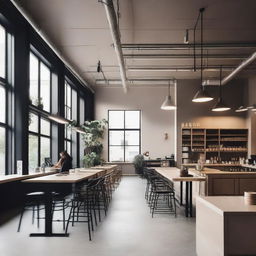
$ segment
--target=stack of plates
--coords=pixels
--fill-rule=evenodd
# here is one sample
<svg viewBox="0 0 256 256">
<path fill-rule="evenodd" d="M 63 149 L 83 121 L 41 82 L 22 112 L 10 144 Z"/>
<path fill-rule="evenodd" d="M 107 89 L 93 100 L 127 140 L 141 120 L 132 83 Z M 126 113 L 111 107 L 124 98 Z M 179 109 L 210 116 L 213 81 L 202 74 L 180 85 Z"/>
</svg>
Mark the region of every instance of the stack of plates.
<svg viewBox="0 0 256 256">
<path fill-rule="evenodd" d="M 244 192 L 244 198 L 245 204 L 250 205 L 256 205 L 256 192 Z"/>
</svg>

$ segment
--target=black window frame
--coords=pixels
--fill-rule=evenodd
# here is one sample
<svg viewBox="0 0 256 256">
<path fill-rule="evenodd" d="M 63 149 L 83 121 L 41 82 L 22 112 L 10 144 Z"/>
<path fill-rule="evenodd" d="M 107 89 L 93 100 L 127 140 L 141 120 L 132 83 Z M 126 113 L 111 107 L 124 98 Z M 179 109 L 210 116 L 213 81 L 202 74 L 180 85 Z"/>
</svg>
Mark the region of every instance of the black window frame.
<svg viewBox="0 0 256 256">
<path fill-rule="evenodd" d="M 0 122 L 0 127 L 5 130 L 5 170 L 3 174 L 6 175 L 13 173 L 14 168 L 13 163 L 14 165 L 14 151 L 13 153 L 14 147 L 14 135 L 13 131 L 14 121 L 14 89 L 13 84 L 14 78 L 13 80 L 14 68 L 14 38 L 13 33 L 9 26 L 0 20 L 0 25 L 5 31 L 5 76 L 0 78 L 0 86 L 4 89 L 5 93 L 5 118 L 4 122 Z"/>
<path fill-rule="evenodd" d="M 126 152 L 126 147 L 133 146 L 138 146 L 139 148 L 139 154 L 141 154 L 141 110 L 135 109 L 125 109 L 127 110 L 119 109 L 113 109 L 109 110 L 108 111 L 108 122 L 109 120 L 109 113 L 115 111 L 123 111 L 124 113 L 124 128 L 109 128 L 108 126 L 108 160 L 110 163 L 110 147 L 117 146 L 123 146 L 124 148 L 124 161 L 122 162 L 129 162 L 131 161 L 126 161 L 126 157 L 125 150 Z M 124 143 L 125 141 L 125 132 L 128 131 L 139 131 L 139 145 L 125 145 L 125 142 L 124 145 L 110 145 L 110 131 L 123 131 L 124 133 Z M 125 128 L 125 113 L 131 111 L 138 111 L 139 113 L 139 127 L 138 129 L 132 128 Z M 115 162 L 114 160 L 113 162 Z"/>
<path fill-rule="evenodd" d="M 41 96 L 41 63 L 47 67 L 49 69 L 50 73 L 50 88 L 49 92 L 50 98 L 49 104 L 50 109 L 49 112 L 45 110 L 43 110 L 39 108 L 30 101 L 29 108 L 29 112 L 38 116 L 38 132 L 30 131 L 28 125 L 28 158 L 29 160 L 29 137 L 30 135 L 37 136 L 38 140 L 38 156 L 37 163 L 39 167 L 41 164 L 41 137 L 48 138 L 50 139 L 50 158 L 52 159 L 53 154 L 52 150 L 53 144 L 52 146 L 53 136 L 52 138 L 53 132 L 52 133 L 53 126 L 52 128 L 53 123 L 48 117 L 48 115 L 52 113 L 52 81 L 53 69 L 49 62 L 47 62 L 45 58 L 39 53 L 33 45 L 30 46 L 29 57 L 29 61 L 30 59 L 30 54 L 32 54 L 37 58 L 38 62 L 38 86 L 37 84 L 38 90 L 38 100 Z M 50 135 L 46 135 L 41 133 L 41 122 L 42 118 L 50 123 Z M 28 163 L 28 170 L 30 170 L 29 161 Z M 30 64 L 29 66 L 29 72 L 30 70 Z"/>
<path fill-rule="evenodd" d="M 77 96 L 76 99 L 76 104 L 78 104 L 78 93 L 75 87 L 71 81 L 66 77 L 65 76 L 64 93 L 64 114 L 66 119 L 70 121 L 75 120 L 77 120 L 77 116 L 75 117 L 73 117 L 73 91 L 76 91 Z M 73 149 L 72 145 L 74 140 L 71 127 L 65 126 L 64 137 L 64 149 L 68 151 L 67 148 L 67 144 L 70 143 L 70 152 L 68 152 L 71 156 L 73 155 Z M 70 106 L 68 106 L 66 105 L 67 101 L 67 84 L 70 88 Z M 71 119 L 67 118 L 67 111 L 66 113 L 67 107 L 69 108 L 70 112 L 70 118 Z M 70 132 L 71 138 L 67 138 L 67 133 L 69 128 L 70 130 Z"/>
<path fill-rule="evenodd" d="M 31 113 L 38 116 L 37 124 L 38 130 L 37 132 L 33 131 L 30 131 L 28 127 L 28 138 L 30 135 L 35 136 L 38 138 L 38 157 L 37 161 L 38 167 L 42 164 L 41 161 L 41 137 L 50 139 L 50 153 L 49 157 L 52 158 L 52 124 L 50 120 L 45 117 L 41 115 L 37 111 L 33 110 L 30 110 L 30 114 Z M 43 119 L 49 122 L 50 124 L 50 135 L 46 135 L 41 133 L 41 120 Z M 29 147 L 29 142 L 28 144 Z M 30 170 L 30 165 L 29 168 Z M 29 137 L 28 140 L 29 141 Z"/>
</svg>

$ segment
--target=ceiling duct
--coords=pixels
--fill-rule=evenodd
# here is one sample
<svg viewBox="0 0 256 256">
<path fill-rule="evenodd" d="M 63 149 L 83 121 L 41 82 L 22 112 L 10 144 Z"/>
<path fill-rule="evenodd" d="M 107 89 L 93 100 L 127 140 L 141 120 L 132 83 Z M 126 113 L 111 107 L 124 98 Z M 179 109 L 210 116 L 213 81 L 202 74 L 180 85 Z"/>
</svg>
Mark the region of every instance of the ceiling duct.
<svg viewBox="0 0 256 256">
<path fill-rule="evenodd" d="M 226 77 L 222 79 L 222 85 L 226 84 L 227 83 L 231 80 L 241 71 L 250 64 L 254 61 L 256 60 L 256 52 L 254 52 L 250 57 L 245 60 L 236 68 L 228 75 Z"/>
<path fill-rule="evenodd" d="M 123 88 L 125 93 L 127 92 L 127 80 L 125 66 L 122 50 L 121 42 L 120 37 L 120 32 L 118 26 L 117 19 L 114 7 L 113 2 L 112 0 L 107 0 L 103 1 L 99 1 L 104 4 L 107 17 L 110 29 L 112 36 L 113 41 L 118 61 L 119 66 L 120 68 L 120 72 L 122 83 Z"/>
</svg>

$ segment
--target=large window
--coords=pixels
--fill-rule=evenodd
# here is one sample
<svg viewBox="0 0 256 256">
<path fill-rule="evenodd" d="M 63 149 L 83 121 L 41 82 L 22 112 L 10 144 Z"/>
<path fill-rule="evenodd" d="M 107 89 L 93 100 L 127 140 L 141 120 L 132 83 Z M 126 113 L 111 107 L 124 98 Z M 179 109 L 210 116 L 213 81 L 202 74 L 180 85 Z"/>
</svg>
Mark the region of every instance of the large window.
<svg viewBox="0 0 256 256">
<path fill-rule="evenodd" d="M 50 158 L 51 156 L 51 126 L 50 121 L 47 120 L 34 113 L 30 112 L 29 138 L 29 171 L 32 172 L 34 171 L 36 167 L 40 166 L 45 162 L 45 158 Z"/>
<path fill-rule="evenodd" d="M 10 83 L 10 78 L 8 75 L 9 71 L 11 71 L 11 61 L 10 54 L 12 49 L 11 36 L 1 24 L 0 26 L 0 105 L 1 103 L 0 112 L 0 175 L 4 175 L 10 172 L 12 170 L 7 170 L 12 167 L 7 165 L 7 160 L 9 154 L 7 154 L 8 147 L 10 151 L 11 140 L 10 142 L 8 139 L 11 136 L 8 136 L 8 132 L 11 132 L 10 125 L 11 118 L 10 116 L 12 105 L 11 101 L 11 97 L 8 96 L 12 94 L 12 89 Z"/>
<path fill-rule="evenodd" d="M 51 88 L 51 73 L 49 68 L 35 55 L 31 52 L 30 55 L 30 99 L 33 105 L 38 107 L 40 104 L 42 109 L 48 112 L 50 112 L 51 108 L 51 92 L 50 94 Z"/>
<path fill-rule="evenodd" d="M 65 118 L 71 121 L 73 120 L 77 120 L 77 94 L 76 90 L 72 88 L 70 84 L 66 81 L 65 82 L 65 105 L 64 103 L 65 109 Z M 72 152 L 75 145 L 74 146 L 75 140 L 75 134 L 72 130 L 71 127 L 66 126 L 65 129 L 65 150 L 71 155 L 72 155 L 76 152 Z"/>
<path fill-rule="evenodd" d="M 32 111 L 30 111 L 29 116 L 29 171 L 32 172 L 34 171 L 36 167 L 41 166 L 45 162 L 45 158 L 51 158 L 52 154 L 51 153 L 51 123 L 44 114 L 42 115 L 42 110 L 49 113 L 51 112 L 51 72 L 49 67 L 37 56 L 31 52 L 30 55 L 30 98 L 31 102 L 34 107 Z"/>
<path fill-rule="evenodd" d="M 132 161 L 135 156 L 140 153 L 140 135 L 141 131 L 140 128 L 140 110 L 109 110 L 109 114 L 108 118 L 109 122 L 109 129 L 108 133 L 109 139 L 109 161 L 121 161 L 128 162 Z"/>
</svg>

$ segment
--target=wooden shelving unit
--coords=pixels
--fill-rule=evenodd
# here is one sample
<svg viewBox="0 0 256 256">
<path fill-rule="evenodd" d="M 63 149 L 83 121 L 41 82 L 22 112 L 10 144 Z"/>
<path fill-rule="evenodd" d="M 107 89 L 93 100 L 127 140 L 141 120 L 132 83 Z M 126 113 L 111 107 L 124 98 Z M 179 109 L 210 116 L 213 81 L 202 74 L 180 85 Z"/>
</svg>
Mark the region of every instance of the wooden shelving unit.
<svg viewBox="0 0 256 256">
<path fill-rule="evenodd" d="M 182 164 L 197 162 L 199 158 L 200 154 L 204 154 L 206 160 L 213 161 L 217 163 L 226 162 L 234 162 L 239 161 L 239 158 L 242 157 L 246 158 L 248 149 L 248 129 L 218 129 L 186 128 L 182 128 Z"/>
</svg>

